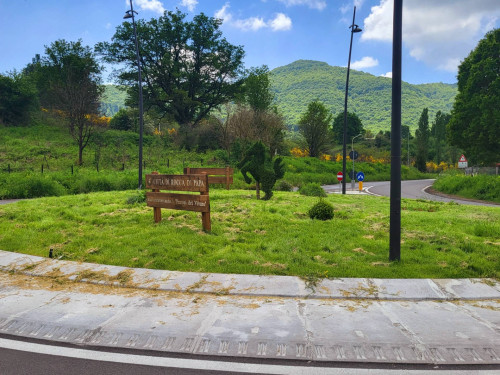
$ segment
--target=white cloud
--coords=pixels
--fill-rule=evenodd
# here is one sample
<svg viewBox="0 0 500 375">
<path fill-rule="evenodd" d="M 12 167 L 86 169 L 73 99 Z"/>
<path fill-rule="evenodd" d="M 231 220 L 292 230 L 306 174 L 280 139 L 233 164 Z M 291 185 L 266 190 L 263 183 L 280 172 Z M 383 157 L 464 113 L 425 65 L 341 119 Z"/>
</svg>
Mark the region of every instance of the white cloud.
<svg viewBox="0 0 500 375">
<path fill-rule="evenodd" d="M 364 0 L 355 0 L 352 2 L 343 4 L 340 8 L 339 8 L 342 14 L 345 14 L 353 11 L 353 7 L 355 6 L 359 9 L 358 10 L 363 6 Z"/>
<path fill-rule="evenodd" d="M 386 73 L 381 75 L 381 77 L 392 78 L 392 72 L 388 72 Z"/>
<path fill-rule="evenodd" d="M 327 4 L 325 0 L 277 0 L 283 3 L 288 7 L 290 6 L 303 5 L 307 5 L 309 8 L 314 9 L 320 10 L 320 11 L 326 8 Z"/>
<path fill-rule="evenodd" d="M 195 8 L 198 3 L 198 1 L 196 0 L 182 0 L 181 2 L 181 6 L 185 7 L 191 12 L 193 12 Z"/>
<path fill-rule="evenodd" d="M 289 17 L 282 13 L 278 13 L 274 19 L 270 21 L 269 20 L 269 25 L 272 29 L 274 31 L 283 31 L 290 30 L 292 27 L 292 21 Z"/>
<path fill-rule="evenodd" d="M 358 7 L 356 8 L 361 8 L 363 6 L 364 0 L 354 0 L 354 6 Z"/>
<path fill-rule="evenodd" d="M 366 56 L 359 60 L 354 62 L 351 64 L 351 68 L 359 70 L 367 68 L 374 67 L 379 65 L 379 61 L 370 56 Z"/>
<path fill-rule="evenodd" d="M 216 11 L 215 15 L 215 18 L 223 20 L 225 22 L 230 22 L 232 18 L 232 17 L 231 13 L 228 12 L 228 8 L 230 7 L 229 3 L 226 3 L 220 10 Z"/>
<path fill-rule="evenodd" d="M 409 50 L 412 57 L 429 65 L 447 71 L 456 72 L 459 64 L 477 44 L 487 31 L 494 27 L 500 16 L 500 2 L 496 0 L 477 0 L 473 1 L 463 0 L 409 0 L 404 2 L 403 9 L 403 42 Z M 364 20 L 364 31 L 360 39 L 367 41 L 392 41 L 393 1 L 389 0 L 381 0 L 379 5 L 372 7 L 370 15 Z"/>
<path fill-rule="evenodd" d="M 243 31 L 257 31 L 265 28 L 269 28 L 273 31 L 286 31 L 292 29 L 292 21 L 289 17 L 282 13 L 278 13 L 273 19 L 266 21 L 261 17 L 251 17 L 243 19 L 235 19 L 233 15 L 229 10 L 231 4 L 226 3 L 222 8 L 215 12 L 215 18 L 223 20 L 223 23 L 239 29 Z"/>
<path fill-rule="evenodd" d="M 139 9 L 144 10 L 148 10 L 161 14 L 165 11 L 165 9 L 162 4 L 159 0 L 136 0 L 135 2 L 139 8 Z M 129 1 L 125 3 L 129 4 Z"/>
<path fill-rule="evenodd" d="M 244 31 L 256 31 L 262 28 L 263 28 L 267 27 L 267 23 L 261 18 L 255 17 L 251 17 L 249 18 L 243 19 L 239 19 L 235 20 L 233 24 L 235 27 L 240 29 Z"/>
<path fill-rule="evenodd" d="M 342 14 L 347 14 L 352 8 L 351 4 L 345 4 L 341 6 L 340 10 Z"/>
</svg>

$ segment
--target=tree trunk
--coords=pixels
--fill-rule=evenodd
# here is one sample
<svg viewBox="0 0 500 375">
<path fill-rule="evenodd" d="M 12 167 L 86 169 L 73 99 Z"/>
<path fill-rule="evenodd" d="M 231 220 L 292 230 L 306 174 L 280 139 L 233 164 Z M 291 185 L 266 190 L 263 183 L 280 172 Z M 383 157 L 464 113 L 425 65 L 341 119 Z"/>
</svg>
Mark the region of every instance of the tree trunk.
<svg viewBox="0 0 500 375">
<path fill-rule="evenodd" d="M 260 183 L 258 182 L 256 182 L 256 196 L 259 201 L 260 199 Z"/>
<path fill-rule="evenodd" d="M 83 143 L 81 137 L 79 140 L 79 145 L 78 143 L 79 148 L 78 159 L 78 165 L 82 165 L 83 163 Z"/>
</svg>

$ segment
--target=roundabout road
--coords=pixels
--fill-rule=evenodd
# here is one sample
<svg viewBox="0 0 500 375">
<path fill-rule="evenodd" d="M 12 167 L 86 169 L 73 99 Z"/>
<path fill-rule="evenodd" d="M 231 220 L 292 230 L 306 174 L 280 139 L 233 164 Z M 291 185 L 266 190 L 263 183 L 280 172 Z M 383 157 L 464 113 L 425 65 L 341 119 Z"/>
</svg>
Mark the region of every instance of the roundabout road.
<svg viewBox="0 0 500 375">
<path fill-rule="evenodd" d="M 435 181 L 434 179 L 427 179 L 423 180 L 409 180 L 401 181 L 401 194 L 402 198 L 421 199 L 444 202 L 450 202 L 452 201 L 461 204 L 496 207 L 500 207 L 500 205 L 494 203 L 463 198 L 440 193 L 436 193 L 429 189 Z M 377 181 L 375 182 L 365 182 L 363 192 L 372 195 L 390 197 L 390 181 Z M 324 185 L 323 188 L 328 193 L 339 193 L 339 184 L 334 185 Z M 350 182 L 347 186 L 346 194 L 358 194 L 357 185 L 353 193 L 350 189 Z"/>
<path fill-rule="evenodd" d="M 439 195 L 431 194 L 427 189 L 431 187 L 435 180 L 433 179 L 426 179 L 424 180 L 409 180 L 401 181 L 401 190 L 402 198 L 423 199 L 435 201 L 448 202 L 452 201 L 461 204 L 485 206 L 493 206 L 500 207 L 498 204 L 472 200 L 463 199 L 443 194 Z M 382 182 L 369 182 L 365 183 L 365 191 L 374 195 L 385 196 L 390 197 L 390 181 L 384 181 Z"/>
</svg>

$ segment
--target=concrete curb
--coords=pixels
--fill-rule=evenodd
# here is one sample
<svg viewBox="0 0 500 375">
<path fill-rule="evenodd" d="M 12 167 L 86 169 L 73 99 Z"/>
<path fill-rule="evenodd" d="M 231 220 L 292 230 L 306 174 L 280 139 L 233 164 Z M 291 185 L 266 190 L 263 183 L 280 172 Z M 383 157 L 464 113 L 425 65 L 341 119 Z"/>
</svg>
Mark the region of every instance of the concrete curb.
<svg viewBox="0 0 500 375">
<path fill-rule="evenodd" d="M 0 270 L 39 277 L 65 278 L 71 281 L 131 288 L 172 292 L 195 293 L 236 296 L 260 296 L 296 298 L 328 299 L 416 301 L 435 300 L 451 301 L 456 300 L 500 300 L 500 283 L 492 279 L 383 279 L 349 278 L 306 280 L 291 276 L 273 276 L 184 272 L 131 268 L 51 259 L 0 250 Z"/>
</svg>

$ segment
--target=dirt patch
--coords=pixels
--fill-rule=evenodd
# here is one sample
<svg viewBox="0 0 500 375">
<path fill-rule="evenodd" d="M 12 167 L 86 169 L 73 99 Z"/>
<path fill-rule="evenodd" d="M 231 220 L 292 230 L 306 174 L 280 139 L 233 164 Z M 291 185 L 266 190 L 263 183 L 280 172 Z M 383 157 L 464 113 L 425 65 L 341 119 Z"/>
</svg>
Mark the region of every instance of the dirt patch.
<svg viewBox="0 0 500 375">
<path fill-rule="evenodd" d="M 361 248 L 356 248 L 352 250 L 354 252 L 364 254 L 371 255 L 375 255 L 374 253 L 370 252 L 367 251 Z"/>
</svg>

